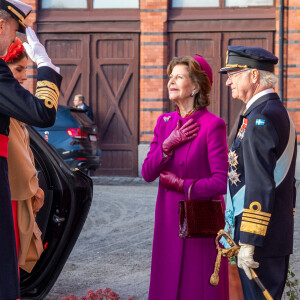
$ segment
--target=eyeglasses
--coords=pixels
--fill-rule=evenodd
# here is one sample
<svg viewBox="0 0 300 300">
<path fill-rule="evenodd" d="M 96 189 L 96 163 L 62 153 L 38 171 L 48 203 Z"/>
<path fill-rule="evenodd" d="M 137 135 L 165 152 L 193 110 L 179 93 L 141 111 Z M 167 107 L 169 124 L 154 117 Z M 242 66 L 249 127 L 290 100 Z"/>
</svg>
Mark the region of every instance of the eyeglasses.
<svg viewBox="0 0 300 300">
<path fill-rule="evenodd" d="M 228 79 L 232 79 L 234 76 L 238 74 L 249 70 L 250 69 L 245 69 L 232 73 L 228 74 L 227 72 Z"/>
</svg>

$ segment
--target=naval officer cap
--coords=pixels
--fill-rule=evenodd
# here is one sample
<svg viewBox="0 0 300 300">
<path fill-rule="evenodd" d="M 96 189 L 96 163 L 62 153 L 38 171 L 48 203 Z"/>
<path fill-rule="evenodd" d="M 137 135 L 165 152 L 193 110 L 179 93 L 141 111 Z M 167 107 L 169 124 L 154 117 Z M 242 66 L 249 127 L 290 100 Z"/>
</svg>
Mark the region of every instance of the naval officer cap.
<svg viewBox="0 0 300 300">
<path fill-rule="evenodd" d="M 25 33 L 26 26 L 24 22 L 26 17 L 28 16 L 32 9 L 32 6 L 29 5 L 18 0 L 0 0 L 0 9 L 7 11 L 19 24 L 18 32 Z"/>
<path fill-rule="evenodd" d="M 262 48 L 258 47 L 229 46 L 228 45 L 228 49 L 226 57 L 226 66 L 222 68 L 218 71 L 221 73 L 226 73 L 229 71 L 247 68 L 269 71 L 270 72 L 274 72 L 274 65 L 278 63 L 278 58 L 270 52 Z"/>
</svg>

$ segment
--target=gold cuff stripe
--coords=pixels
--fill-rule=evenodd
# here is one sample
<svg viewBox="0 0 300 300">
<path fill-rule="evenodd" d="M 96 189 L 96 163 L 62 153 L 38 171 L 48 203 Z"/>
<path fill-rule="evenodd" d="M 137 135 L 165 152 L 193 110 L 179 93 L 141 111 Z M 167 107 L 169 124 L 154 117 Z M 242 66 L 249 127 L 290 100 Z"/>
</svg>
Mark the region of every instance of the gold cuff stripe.
<svg viewBox="0 0 300 300">
<path fill-rule="evenodd" d="M 264 221 L 256 219 L 245 217 L 243 215 L 242 220 L 242 221 L 246 221 L 258 224 L 260 224 L 268 226 L 269 222 Z"/>
<path fill-rule="evenodd" d="M 37 88 L 46 87 L 50 88 L 54 90 L 59 97 L 59 92 L 58 88 L 54 83 L 49 81 L 44 80 L 42 81 L 38 81 L 37 84 Z"/>
<path fill-rule="evenodd" d="M 48 88 L 40 88 L 35 92 L 40 92 L 49 94 L 50 95 L 55 99 L 58 99 L 58 97 L 56 93 L 52 90 Z"/>
<path fill-rule="evenodd" d="M 58 98 L 57 96 L 53 97 L 52 95 L 47 92 L 41 91 L 37 91 L 36 94 L 37 97 L 39 98 L 46 99 L 44 98 L 49 98 L 54 102 L 58 102 Z"/>
<path fill-rule="evenodd" d="M 257 215 L 265 216 L 267 217 L 271 217 L 271 213 L 262 212 L 260 211 L 256 211 L 252 209 L 244 209 L 244 212 L 247 213 L 251 213 Z"/>
<path fill-rule="evenodd" d="M 246 213 L 244 211 L 243 216 L 243 217 L 247 217 L 254 218 L 267 221 L 270 221 L 270 217 L 258 216 L 258 215 Z"/>
<path fill-rule="evenodd" d="M 57 101 L 58 101 L 58 95 L 52 90 L 48 88 L 40 88 L 36 90 L 36 95 L 39 95 L 53 98 L 54 99 Z"/>
<path fill-rule="evenodd" d="M 267 227 L 268 226 L 252 223 L 244 221 L 242 221 L 240 229 L 241 231 L 249 233 L 256 234 L 264 236 L 266 235 Z"/>
<path fill-rule="evenodd" d="M 45 93 L 47 94 L 40 94 L 38 91 L 35 96 L 41 100 L 44 100 L 45 102 L 45 106 L 49 108 L 53 108 L 54 105 L 56 110 L 57 110 L 58 103 L 58 99 L 54 100 L 50 97 L 49 98 L 49 94 Z"/>
<path fill-rule="evenodd" d="M 54 104 L 56 108 L 58 104 L 58 101 L 54 100 L 50 97 L 46 97 L 48 96 L 44 97 L 39 95 L 40 97 L 39 98 L 40 100 L 44 99 L 46 101 L 53 103 L 53 106 Z M 51 107 L 52 109 L 52 106 Z"/>
</svg>

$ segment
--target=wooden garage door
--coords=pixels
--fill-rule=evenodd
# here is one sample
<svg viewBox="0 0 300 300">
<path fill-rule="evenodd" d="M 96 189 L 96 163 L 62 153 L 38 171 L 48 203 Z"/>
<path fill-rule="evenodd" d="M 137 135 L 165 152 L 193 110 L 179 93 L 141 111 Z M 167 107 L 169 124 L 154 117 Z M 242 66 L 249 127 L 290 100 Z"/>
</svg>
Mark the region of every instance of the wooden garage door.
<svg viewBox="0 0 300 300">
<path fill-rule="evenodd" d="M 93 174 L 137 176 L 137 172 L 138 112 L 138 71 L 139 55 L 138 51 L 139 35 L 135 33 L 131 34 L 124 33 L 94 34 L 44 33 L 39 35 L 41 41 L 45 46 L 54 64 L 60 67 L 63 79 L 59 104 L 72 106 L 75 94 L 84 94 L 86 102 L 93 110 L 94 118 L 99 130 L 99 147 L 102 151 L 102 166 Z"/>
<path fill-rule="evenodd" d="M 59 104 L 72 106 L 74 95 L 78 94 L 82 94 L 86 97 L 86 101 L 89 105 L 90 96 L 89 81 L 90 72 L 89 43 L 90 36 L 87 34 L 41 34 L 39 37 L 42 43 L 44 44 L 48 54 L 54 64 L 60 68 L 60 72 L 63 77 L 59 101 Z"/>
<path fill-rule="evenodd" d="M 91 86 L 93 98 L 91 100 L 93 109 L 97 115 L 97 123 L 100 133 L 100 147 L 103 151 L 102 160 L 102 167 L 98 170 L 97 174 L 114 175 L 122 175 L 137 176 L 138 112 L 138 64 L 139 60 L 138 45 L 138 34 L 110 34 L 95 34 L 91 36 Z"/>
</svg>

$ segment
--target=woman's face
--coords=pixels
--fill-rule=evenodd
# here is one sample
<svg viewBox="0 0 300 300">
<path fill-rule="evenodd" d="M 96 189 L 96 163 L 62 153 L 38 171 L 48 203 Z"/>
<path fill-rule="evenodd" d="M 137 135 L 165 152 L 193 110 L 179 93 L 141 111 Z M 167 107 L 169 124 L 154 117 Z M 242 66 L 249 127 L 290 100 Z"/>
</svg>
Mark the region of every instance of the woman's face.
<svg viewBox="0 0 300 300">
<path fill-rule="evenodd" d="M 25 58 L 24 56 L 21 60 L 15 63 L 9 64 L 8 65 L 13 74 L 13 75 L 18 81 L 21 85 L 26 79 L 27 81 L 27 76 L 26 72 L 27 68 L 27 64 L 28 64 L 26 56 Z"/>
<path fill-rule="evenodd" d="M 168 88 L 169 95 L 169 99 L 175 102 L 176 103 L 184 102 L 184 101 L 189 99 L 193 99 L 193 97 L 191 97 L 192 92 L 195 91 L 195 85 L 192 81 L 189 75 L 188 68 L 186 65 L 177 65 L 173 68 L 172 72 L 169 77 Z"/>
</svg>

